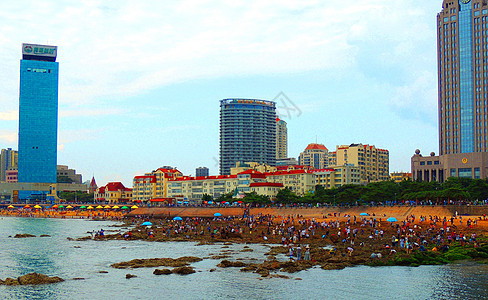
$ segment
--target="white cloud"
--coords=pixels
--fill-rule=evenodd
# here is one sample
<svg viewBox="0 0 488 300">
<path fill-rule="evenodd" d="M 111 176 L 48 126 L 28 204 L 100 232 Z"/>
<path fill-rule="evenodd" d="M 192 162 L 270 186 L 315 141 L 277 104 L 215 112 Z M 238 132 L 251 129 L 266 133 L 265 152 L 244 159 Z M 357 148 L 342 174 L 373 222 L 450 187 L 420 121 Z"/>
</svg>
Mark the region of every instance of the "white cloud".
<svg viewBox="0 0 488 300">
<path fill-rule="evenodd" d="M 0 130 L 0 140 L 11 144 L 17 144 L 18 138 L 18 134 L 15 132 L 13 132 L 5 130 Z"/>
<path fill-rule="evenodd" d="M 417 75 L 413 83 L 403 86 L 398 87 L 393 91 L 393 95 L 389 103 L 391 107 L 406 118 L 422 119 L 426 120 L 430 123 L 436 123 L 437 117 L 437 88 L 436 75 L 426 71 Z"/>
<path fill-rule="evenodd" d="M 18 111 L 12 110 L 13 111 L 1 112 L 0 110 L 0 120 L 9 121 L 13 121 L 18 120 Z"/>
<path fill-rule="evenodd" d="M 10 53 L 10 58 L 17 57 L 8 72 L 11 78 L 17 74 L 20 43 L 24 41 L 55 44 L 59 46 L 60 78 L 60 102 L 90 103 L 108 96 L 123 97 L 145 91 L 159 86 L 197 78 L 255 74 L 271 74 L 283 72 L 295 72 L 326 68 L 344 70 L 354 66 L 358 48 L 355 42 L 380 38 L 415 41 L 415 36 L 422 32 L 414 20 L 410 22 L 414 28 L 401 31 L 409 37 L 402 37 L 395 29 L 404 28 L 406 20 L 420 14 L 417 9 L 404 9 L 412 6 L 408 1 L 364 0 L 335 2 L 310 0 L 306 1 L 235 1 L 231 2 L 186 0 L 177 2 L 147 1 L 120 1 L 107 3 L 100 1 L 43 1 L 43 5 L 26 5 L 27 0 L 0 4 L 0 17 L 6 21 L 0 28 L 0 40 Z"/>
</svg>

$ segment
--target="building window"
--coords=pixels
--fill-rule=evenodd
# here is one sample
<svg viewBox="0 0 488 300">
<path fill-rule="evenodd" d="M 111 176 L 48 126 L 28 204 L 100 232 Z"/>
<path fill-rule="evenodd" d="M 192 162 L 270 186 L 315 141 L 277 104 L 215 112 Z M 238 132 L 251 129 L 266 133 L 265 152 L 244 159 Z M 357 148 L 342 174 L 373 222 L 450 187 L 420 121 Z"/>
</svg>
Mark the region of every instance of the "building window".
<svg viewBox="0 0 488 300">
<path fill-rule="evenodd" d="M 423 161 L 421 162 L 420 163 L 421 166 L 425 165 L 425 162 Z"/>
<path fill-rule="evenodd" d="M 457 175 L 461 178 L 472 178 L 472 169 L 470 168 L 461 168 L 457 171 L 459 171 L 459 175 Z"/>
<path fill-rule="evenodd" d="M 450 176 L 452 177 L 456 177 L 457 173 L 456 175 L 456 169 L 452 168 L 450 171 Z"/>
<path fill-rule="evenodd" d="M 481 178 L 480 173 L 480 168 L 475 168 L 474 171 L 474 177 L 475 179 L 479 179 Z"/>
</svg>

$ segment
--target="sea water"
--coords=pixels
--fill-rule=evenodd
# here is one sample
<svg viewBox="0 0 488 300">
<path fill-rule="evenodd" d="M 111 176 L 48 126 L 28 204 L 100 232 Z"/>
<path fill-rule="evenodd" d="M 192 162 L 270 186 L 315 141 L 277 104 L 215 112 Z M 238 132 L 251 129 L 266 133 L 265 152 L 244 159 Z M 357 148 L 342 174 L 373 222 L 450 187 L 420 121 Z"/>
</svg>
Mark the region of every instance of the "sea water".
<svg viewBox="0 0 488 300">
<path fill-rule="evenodd" d="M 399 267 L 368 267 L 364 266 L 328 271 L 317 268 L 286 275 L 291 278 L 261 278 L 258 274 L 241 272 L 238 268 L 219 268 L 215 266 L 222 261 L 207 258 L 216 255 L 229 254 L 232 260 L 240 259 L 245 262 L 262 262 L 269 247 L 265 245 L 251 245 L 235 244 L 228 246 L 220 244 L 198 246 L 195 242 L 155 242 L 118 240 L 102 241 L 75 241 L 71 239 L 87 236 L 89 232 L 104 229 L 106 233 L 119 232 L 118 223 L 75 219 L 51 219 L 1 218 L 0 223 L 0 278 L 15 277 L 34 272 L 61 277 L 67 281 L 55 284 L 32 286 L 0 286 L 0 299 L 236 299 L 447 299 L 486 299 L 488 295 L 488 266 L 471 263 L 456 264 L 443 266 Z M 177 258 L 184 256 L 195 256 L 208 259 L 192 264 L 197 273 L 186 275 L 152 275 L 155 268 L 117 269 L 109 266 L 114 263 L 140 258 L 155 258 L 166 257 Z M 31 238 L 12 238 L 16 234 L 25 233 L 37 235 Z M 254 252 L 242 252 L 247 245 Z M 138 276 L 126 280 L 127 273 Z M 287 259 L 283 254 L 279 259 Z M 39 237 L 44 234 L 50 237 Z"/>
</svg>

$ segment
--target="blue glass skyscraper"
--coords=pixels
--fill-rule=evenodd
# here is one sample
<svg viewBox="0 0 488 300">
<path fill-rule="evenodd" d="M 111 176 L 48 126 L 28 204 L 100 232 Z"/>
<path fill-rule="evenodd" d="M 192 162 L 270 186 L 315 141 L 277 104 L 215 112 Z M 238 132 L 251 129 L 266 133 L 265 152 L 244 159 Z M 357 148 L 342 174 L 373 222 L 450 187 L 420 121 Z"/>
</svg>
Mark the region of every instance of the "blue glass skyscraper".
<svg viewBox="0 0 488 300">
<path fill-rule="evenodd" d="M 23 56 L 20 62 L 19 118 L 18 173 L 18 182 L 57 183 L 57 136 L 58 112 L 58 65 L 56 61 L 57 47 L 31 44 L 23 44 Z"/>
</svg>

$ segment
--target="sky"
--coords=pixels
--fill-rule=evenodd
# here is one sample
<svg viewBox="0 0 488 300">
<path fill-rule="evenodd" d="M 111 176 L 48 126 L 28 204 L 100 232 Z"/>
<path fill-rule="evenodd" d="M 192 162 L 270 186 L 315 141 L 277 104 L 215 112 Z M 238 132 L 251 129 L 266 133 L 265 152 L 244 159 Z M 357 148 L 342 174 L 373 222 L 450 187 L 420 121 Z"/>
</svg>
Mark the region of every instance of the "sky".
<svg viewBox="0 0 488 300">
<path fill-rule="evenodd" d="M 218 174 L 219 144 L 219 99 L 242 98 L 276 100 L 280 117 L 288 123 L 288 156 L 297 158 L 309 143 L 322 143 L 332 152 L 339 145 L 358 143 L 373 145 L 390 151 L 390 171 L 410 171 L 410 159 L 416 148 L 423 153 L 438 152 L 436 16 L 441 9 L 442 1 L 380 0 L 353 0 L 331 1 L 309 0 L 235 1 L 193 0 L 168 1 L 90 0 L 0 1 L 0 67 L 0 147 L 17 149 L 19 73 L 22 43 L 58 45 L 59 76 L 58 163 L 74 168 L 88 181 L 94 175 L 99 186 L 112 181 L 120 181 L 130 188 L 134 176 L 150 172 L 162 166 L 175 166 L 186 175 L 195 175 L 195 167 L 206 166 L 213 175 Z"/>
</svg>

